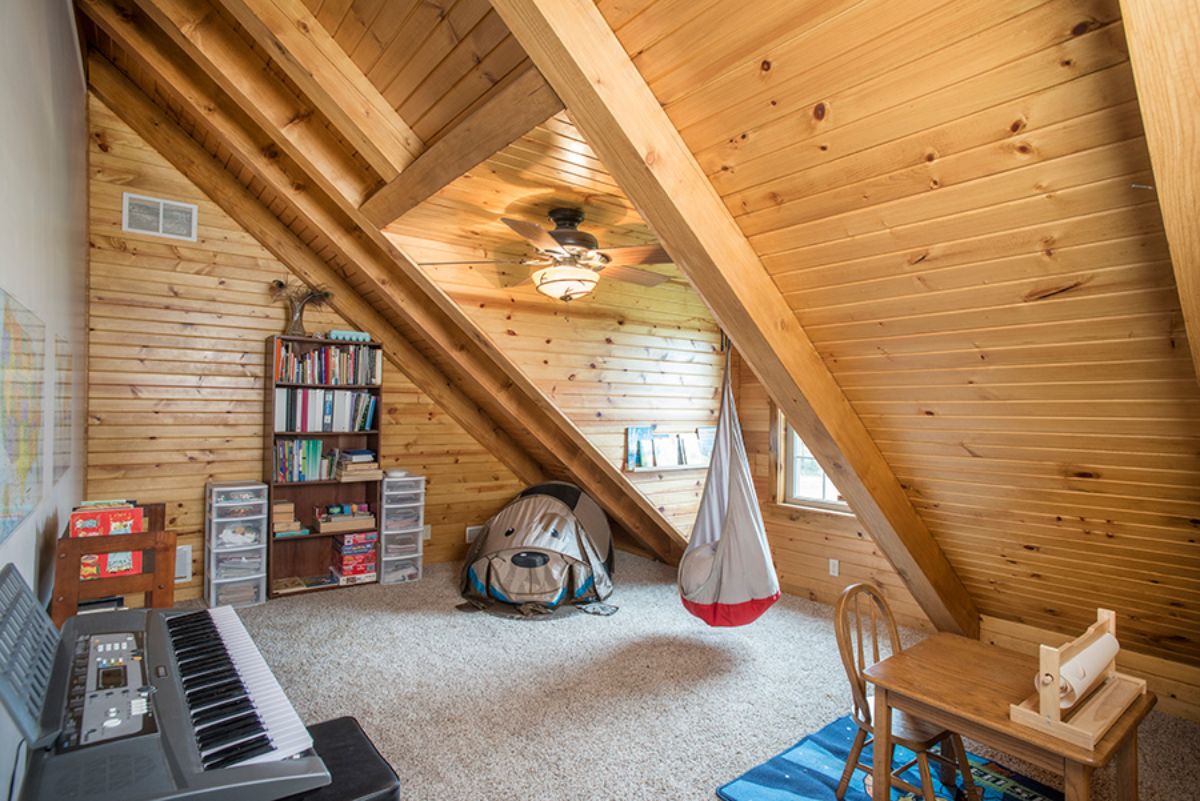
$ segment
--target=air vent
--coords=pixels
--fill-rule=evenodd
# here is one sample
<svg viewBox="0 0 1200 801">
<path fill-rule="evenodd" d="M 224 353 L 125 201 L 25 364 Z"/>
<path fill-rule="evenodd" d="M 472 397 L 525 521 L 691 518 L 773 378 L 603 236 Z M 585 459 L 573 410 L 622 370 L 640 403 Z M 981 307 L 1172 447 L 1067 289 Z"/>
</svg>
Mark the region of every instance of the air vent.
<svg viewBox="0 0 1200 801">
<path fill-rule="evenodd" d="M 122 226 L 124 231 L 146 234 L 181 240 L 197 241 L 197 227 L 198 207 L 192 204 L 128 193 L 123 193 L 123 205 Z"/>
</svg>

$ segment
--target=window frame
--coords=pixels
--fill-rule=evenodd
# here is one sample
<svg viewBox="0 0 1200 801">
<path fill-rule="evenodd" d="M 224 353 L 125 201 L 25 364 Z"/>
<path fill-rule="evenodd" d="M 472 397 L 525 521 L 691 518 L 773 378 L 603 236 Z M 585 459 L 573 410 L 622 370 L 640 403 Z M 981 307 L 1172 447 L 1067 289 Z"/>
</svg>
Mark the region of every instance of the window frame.
<svg viewBox="0 0 1200 801">
<path fill-rule="evenodd" d="M 779 428 L 783 440 L 779 451 L 783 458 L 780 473 L 778 502 L 783 505 L 818 509 L 839 512 L 850 512 L 847 501 L 794 495 L 795 486 L 794 471 L 798 459 L 809 458 L 817 461 L 789 422 L 784 421 Z M 823 482 L 823 488 L 827 486 L 840 496 L 840 492 L 818 462 Z M 795 443 L 801 444 L 808 452 L 808 456 L 795 454 Z"/>
</svg>

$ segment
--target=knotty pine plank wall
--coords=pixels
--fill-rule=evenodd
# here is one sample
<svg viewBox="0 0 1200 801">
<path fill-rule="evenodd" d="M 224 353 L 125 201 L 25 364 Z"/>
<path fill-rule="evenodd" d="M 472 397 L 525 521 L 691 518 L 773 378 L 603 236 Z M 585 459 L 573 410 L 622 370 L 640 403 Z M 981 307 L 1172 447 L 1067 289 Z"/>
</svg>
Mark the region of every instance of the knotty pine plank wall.
<svg viewBox="0 0 1200 801">
<path fill-rule="evenodd" d="M 769 542 L 782 589 L 786 592 L 833 605 L 846 585 L 867 580 L 881 587 L 899 623 L 931 631 L 932 625 L 898 575 L 854 515 L 778 503 L 774 486 L 776 452 L 774 448 L 771 419 L 775 411 L 764 388 L 744 362 L 737 360 L 737 404 L 751 470 L 759 497 Z M 828 562 L 830 558 L 840 560 L 839 577 L 829 576 Z"/>
<path fill-rule="evenodd" d="M 693 289 L 670 267 L 657 268 L 677 277 L 651 289 L 602 278 L 593 294 L 569 304 L 539 296 L 531 285 L 510 286 L 525 274 L 520 267 L 514 276 L 501 275 L 490 265 L 426 266 L 437 282 L 617 467 L 624 463 L 627 426 L 656 424 L 661 433 L 680 433 L 716 423 L 723 366 L 717 326 Z M 674 471 L 652 471 L 629 474 L 635 486 L 663 512 L 683 537 L 689 536 L 707 474 L 705 468 Z M 394 234 L 392 238 L 421 263 L 476 257 L 462 247 Z"/>
<path fill-rule="evenodd" d="M 168 526 L 177 533 L 180 544 L 192 544 L 194 580 L 177 588 L 179 599 L 198 597 L 202 589 L 205 481 L 262 478 L 263 339 L 284 329 L 283 305 L 271 301 L 267 289 L 273 279 L 286 277 L 287 269 L 96 99 L 90 98 L 90 180 L 89 371 L 86 497 L 127 497 L 168 503 Z M 464 551 L 464 526 L 484 521 L 521 488 L 515 477 L 389 364 L 384 370 L 384 462 L 428 476 L 427 519 L 434 532 L 425 549 L 429 562 L 458 559 Z M 121 232 L 121 192 L 130 191 L 198 204 L 200 237 L 194 244 Z M 350 327 L 334 313 L 308 313 L 309 328 Z"/>
</svg>

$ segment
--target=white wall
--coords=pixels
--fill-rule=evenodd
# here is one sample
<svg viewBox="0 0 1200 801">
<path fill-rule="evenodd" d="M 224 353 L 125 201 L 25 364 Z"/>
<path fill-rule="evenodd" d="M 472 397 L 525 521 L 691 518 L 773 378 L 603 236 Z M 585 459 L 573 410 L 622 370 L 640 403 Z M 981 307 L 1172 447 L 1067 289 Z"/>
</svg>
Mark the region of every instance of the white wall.
<svg viewBox="0 0 1200 801">
<path fill-rule="evenodd" d="M 73 13 L 69 0 L 0 0 L 0 288 L 38 317 L 44 325 L 45 381 L 43 385 L 41 501 L 0 546 L 0 566 L 13 561 L 31 584 L 38 579 L 40 594 L 47 596 L 54 538 L 82 493 L 86 347 L 87 166 L 86 90 Z M 58 480 L 54 481 L 55 365 L 55 337 L 66 338 L 72 353 L 73 387 L 71 466 Z"/>
</svg>

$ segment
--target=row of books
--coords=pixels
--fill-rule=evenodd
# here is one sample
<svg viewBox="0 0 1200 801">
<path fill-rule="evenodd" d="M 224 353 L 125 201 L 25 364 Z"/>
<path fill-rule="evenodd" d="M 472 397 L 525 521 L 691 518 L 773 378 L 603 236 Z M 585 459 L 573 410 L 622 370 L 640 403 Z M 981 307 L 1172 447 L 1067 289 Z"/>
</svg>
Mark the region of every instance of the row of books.
<svg viewBox="0 0 1200 801">
<path fill-rule="evenodd" d="M 378 403 L 378 397 L 368 392 L 360 391 L 321 389 L 299 389 L 275 388 L 275 431 L 300 433 L 317 432 L 348 432 L 373 430 Z"/>
<path fill-rule="evenodd" d="M 296 482 L 333 479 L 338 456 L 338 450 L 323 451 L 323 444 L 320 440 L 304 439 L 278 441 L 275 445 L 275 482 Z"/>
<path fill-rule="evenodd" d="M 336 449 L 323 450 L 322 441 L 310 439 L 279 440 L 275 446 L 275 482 L 296 482 L 335 479 L 342 481 L 364 481 L 381 479 L 383 474 L 374 451 L 367 449 L 344 450 Z"/>
<path fill-rule="evenodd" d="M 343 385 L 373 385 L 382 383 L 382 350 L 377 347 L 350 344 L 324 345 L 310 350 L 298 344 L 276 338 L 275 357 L 275 376 L 277 382 Z"/>
</svg>

